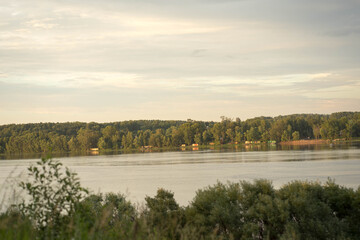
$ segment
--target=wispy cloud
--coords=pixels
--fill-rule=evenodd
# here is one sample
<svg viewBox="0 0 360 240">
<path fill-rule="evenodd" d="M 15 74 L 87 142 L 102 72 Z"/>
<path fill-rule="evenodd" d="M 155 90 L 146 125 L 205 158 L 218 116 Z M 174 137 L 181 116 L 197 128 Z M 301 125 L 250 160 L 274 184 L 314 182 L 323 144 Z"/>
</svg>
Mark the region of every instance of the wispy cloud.
<svg viewBox="0 0 360 240">
<path fill-rule="evenodd" d="M 34 19 L 26 22 L 25 24 L 29 26 L 30 28 L 39 29 L 51 29 L 57 26 L 59 24 L 55 24 L 51 22 L 55 19 L 50 18 L 46 18 L 44 19 Z"/>
<path fill-rule="evenodd" d="M 39 0 L 32 2 L 26 0 L 4 1 L 0 5 L 0 123 L 24 121 L 46 121 L 54 116 L 60 120 L 86 120 L 112 121 L 126 119 L 148 118 L 179 119 L 193 118 L 216 121 L 220 115 L 238 116 L 244 118 L 267 114 L 272 115 L 299 112 L 327 112 L 347 110 L 359 110 L 360 54 L 359 14 L 360 6 L 358 1 L 343 2 L 334 0 L 306 1 L 219 1 L 215 0 L 185 1 L 140 0 L 132 1 L 115 1 L 75 0 L 71 1 Z M 95 106 L 96 112 L 102 112 L 101 117 L 95 112 L 88 106 Z M 70 112 L 77 116 L 72 118 Z"/>
</svg>

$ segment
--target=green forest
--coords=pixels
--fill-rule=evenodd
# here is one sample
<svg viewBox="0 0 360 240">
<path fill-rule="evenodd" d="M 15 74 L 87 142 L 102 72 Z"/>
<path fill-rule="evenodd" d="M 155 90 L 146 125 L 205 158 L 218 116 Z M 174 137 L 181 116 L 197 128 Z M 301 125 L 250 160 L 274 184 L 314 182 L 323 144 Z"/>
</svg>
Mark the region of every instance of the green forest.
<svg viewBox="0 0 360 240">
<path fill-rule="evenodd" d="M 52 152 L 67 152 L 86 151 L 92 148 L 98 148 L 102 151 L 107 150 L 138 149 L 144 146 L 149 146 L 159 148 L 169 148 L 184 145 L 188 146 L 192 144 L 206 145 L 210 144 L 214 145 L 234 143 L 243 143 L 247 141 L 259 141 L 264 142 L 273 141 L 280 142 L 304 139 L 324 139 L 333 140 L 338 139 L 349 140 L 360 137 L 360 112 L 339 112 L 328 115 L 314 114 L 300 114 L 272 117 L 258 117 L 242 121 L 238 118 L 233 119 L 222 116 L 220 122 L 195 121 L 190 119 L 186 121 L 140 120 L 105 123 L 98 123 L 92 122 L 88 123 L 80 122 L 52 123 L 10 124 L 0 126 L 0 153 L 37 153 L 48 152 L 50 148 Z"/>
<path fill-rule="evenodd" d="M 28 202 L 21 200 L 7 208 L 7 211 L 0 213 L 0 239 L 136 239 L 223 239 L 242 239 L 295 240 L 360 239 L 360 187 L 356 190 L 338 185 L 330 179 L 324 185 L 317 182 L 293 181 L 275 190 L 270 181 L 258 179 L 253 182 L 242 181 L 238 182 L 219 183 L 198 190 L 187 206 L 180 206 L 176 201 L 173 192 L 159 188 L 155 196 L 146 196 L 143 206 L 138 206 L 127 200 L 124 195 L 116 193 L 92 194 L 82 187 L 75 173 L 63 168 L 62 163 L 49 159 L 43 159 L 36 164 L 28 168 L 28 179 L 19 185 L 27 195 Z"/>
</svg>

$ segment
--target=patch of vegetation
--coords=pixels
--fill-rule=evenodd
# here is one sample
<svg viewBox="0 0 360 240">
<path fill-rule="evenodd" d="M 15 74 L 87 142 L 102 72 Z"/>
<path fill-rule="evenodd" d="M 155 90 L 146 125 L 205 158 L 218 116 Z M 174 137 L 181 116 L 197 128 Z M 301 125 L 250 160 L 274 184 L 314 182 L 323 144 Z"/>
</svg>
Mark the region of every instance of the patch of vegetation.
<svg viewBox="0 0 360 240">
<path fill-rule="evenodd" d="M 110 150 L 114 151 L 139 149 L 146 150 L 153 148 L 164 149 L 178 148 L 183 145 L 188 146 L 193 144 L 204 145 L 216 145 L 232 143 L 243 143 L 247 141 L 265 142 L 272 141 L 277 142 L 304 139 L 322 139 L 333 140 L 337 139 L 346 140 L 360 138 L 360 112 L 340 112 L 329 115 L 311 114 L 299 114 L 274 117 L 259 117 L 242 121 L 238 118 L 232 119 L 222 116 L 220 122 L 195 121 L 190 119 L 183 121 L 140 120 L 109 123 L 82 123 L 78 122 L 58 123 L 12 124 L 0 126 L 0 153 L 13 154 L 36 153 L 48 152 L 50 148 L 53 153 L 66 152 L 82 152 L 96 149 L 105 152 Z"/>
</svg>

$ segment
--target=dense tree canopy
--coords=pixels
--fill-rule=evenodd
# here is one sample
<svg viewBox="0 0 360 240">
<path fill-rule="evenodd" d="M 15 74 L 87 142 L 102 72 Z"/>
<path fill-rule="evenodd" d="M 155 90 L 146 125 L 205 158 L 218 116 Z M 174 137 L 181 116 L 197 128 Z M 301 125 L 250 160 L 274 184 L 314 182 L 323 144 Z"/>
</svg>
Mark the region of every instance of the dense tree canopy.
<svg viewBox="0 0 360 240">
<path fill-rule="evenodd" d="M 140 148 L 144 146 L 163 147 L 178 147 L 183 144 L 187 145 L 196 144 L 205 145 L 210 143 L 221 144 L 249 141 L 260 141 L 264 142 L 271 141 L 286 141 L 304 139 L 351 139 L 360 136 L 360 112 L 341 112 L 329 115 L 309 114 L 299 114 L 274 117 L 259 117 L 242 121 L 238 118 L 232 119 L 222 116 L 220 122 L 214 122 L 194 121 L 190 119 L 182 121 L 140 120 L 109 123 L 97 123 L 93 122 L 87 123 L 78 122 L 58 123 L 12 124 L 0 126 L 0 153 L 26 153 L 45 152 L 51 149 L 53 152 L 84 151 L 94 148 L 114 150 Z"/>
</svg>

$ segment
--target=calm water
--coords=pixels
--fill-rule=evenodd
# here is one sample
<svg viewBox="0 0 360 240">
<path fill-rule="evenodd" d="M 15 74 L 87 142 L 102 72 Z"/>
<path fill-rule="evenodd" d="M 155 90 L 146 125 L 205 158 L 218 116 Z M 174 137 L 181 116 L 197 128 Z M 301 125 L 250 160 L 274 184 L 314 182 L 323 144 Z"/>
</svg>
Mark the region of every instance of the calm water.
<svg viewBox="0 0 360 240">
<path fill-rule="evenodd" d="M 145 153 L 113 155 L 85 156 L 56 158 L 71 169 L 79 174 L 83 186 L 90 188 L 94 192 L 116 192 L 125 193 L 131 201 L 142 202 L 146 195 L 153 196 L 156 192 L 157 188 L 162 187 L 175 192 L 175 197 L 180 204 L 185 205 L 193 198 L 197 189 L 213 184 L 218 180 L 224 182 L 228 181 L 251 180 L 259 178 L 271 179 L 276 188 L 292 180 L 318 180 L 324 182 L 330 177 L 336 180 L 338 184 L 356 188 L 360 185 L 360 144 L 345 144 L 347 145 L 324 146 L 320 148 L 308 147 L 302 147 L 297 150 L 271 150 L 265 151 L 223 150 L 214 150 L 171 152 Z M 36 159 L 22 159 L 18 160 L 0 160 L 0 184 L 4 183 L 10 174 L 14 176 L 26 171 L 26 167 L 38 160 Z"/>
</svg>

